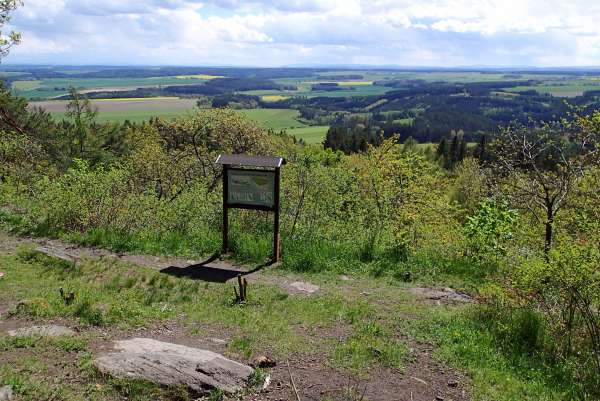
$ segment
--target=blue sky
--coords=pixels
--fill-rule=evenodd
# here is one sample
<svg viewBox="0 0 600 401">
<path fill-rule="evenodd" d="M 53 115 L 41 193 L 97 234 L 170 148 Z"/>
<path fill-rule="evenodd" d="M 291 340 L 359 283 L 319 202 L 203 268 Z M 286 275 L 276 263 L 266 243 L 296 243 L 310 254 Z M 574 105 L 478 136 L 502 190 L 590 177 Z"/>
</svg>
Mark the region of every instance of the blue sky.
<svg viewBox="0 0 600 401">
<path fill-rule="evenodd" d="M 267 1 L 215 0 L 203 1 L 181 0 L 25 0 L 25 5 L 15 12 L 9 27 L 23 33 L 23 43 L 13 50 L 4 63 L 135 65 L 245 65 L 249 66 L 330 65 L 342 64 L 455 67 L 460 66 L 600 66 L 600 1 L 568 0 L 452 0 L 307 0 Z"/>
</svg>

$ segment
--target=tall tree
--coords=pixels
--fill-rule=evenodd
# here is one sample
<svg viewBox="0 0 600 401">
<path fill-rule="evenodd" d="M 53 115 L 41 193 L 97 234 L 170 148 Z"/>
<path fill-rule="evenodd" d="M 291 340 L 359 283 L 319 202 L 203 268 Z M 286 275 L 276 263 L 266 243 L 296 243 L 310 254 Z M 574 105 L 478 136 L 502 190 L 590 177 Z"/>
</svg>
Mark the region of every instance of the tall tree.
<svg viewBox="0 0 600 401">
<path fill-rule="evenodd" d="M 553 232 L 556 215 L 562 207 L 574 185 L 584 174 L 588 167 L 598 163 L 600 152 L 600 112 L 596 111 L 593 115 L 587 116 L 574 115 L 571 119 L 530 127 L 522 125 L 514 125 L 503 128 L 489 148 L 491 153 L 494 176 L 501 190 L 518 206 L 529 210 L 545 228 L 544 243 L 544 251 L 546 258 L 553 244 Z"/>
<path fill-rule="evenodd" d="M 90 137 L 93 124 L 98 113 L 97 109 L 93 107 L 89 99 L 84 95 L 79 93 L 75 88 L 71 87 L 69 90 L 71 99 L 67 105 L 66 110 L 66 116 L 72 120 L 73 126 L 73 137 L 71 142 L 72 146 L 71 152 L 71 156 L 83 157 L 85 152 L 86 143 Z"/>
</svg>

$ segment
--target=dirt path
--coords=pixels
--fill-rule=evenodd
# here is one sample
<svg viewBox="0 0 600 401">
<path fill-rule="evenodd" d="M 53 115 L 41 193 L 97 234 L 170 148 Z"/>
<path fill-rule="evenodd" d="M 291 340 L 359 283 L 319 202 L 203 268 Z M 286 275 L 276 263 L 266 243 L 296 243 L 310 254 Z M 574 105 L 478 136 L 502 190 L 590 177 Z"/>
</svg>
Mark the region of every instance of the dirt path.
<svg viewBox="0 0 600 401">
<path fill-rule="evenodd" d="M 469 401 L 469 379 L 461 373 L 446 366 L 432 356 L 434 350 L 431 344 L 417 342 L 397 333 L 410 350 L 403 371 L 381 367 L 370 370 L 360 379 L 330 367 L 323 352 L 290 357 L 291 371 L 303 401 L 354 401 L 390 401 L 395 400 L 418 401 Z M 226 352 L 228 343 L 235 333 L 227 333 L 220 328 L 203 326 L 198 335 L 191 335 L 185 323 L 176 321 L 140 329 L 123 330 L 115 327 L 77 327 L 76 323 L 60 319 L 54 319 L 46 323 L 61 323 L 73 327 L 83 335 L 87 334 L 96 339 L 91 345 L 92 351 L 99 352 L 109 347 L 113 340 L 136 337 L 144 337 L 212 350 L 221 353 Z M 37 247 L 78 259 L 116 259 L 123 262 L 154 269 L 178 269 L 184 271 L 186 266 L 195 265 L 202 261 L 179 258 L 171 258 L 143 255 L 115 253 L 103 249 L 81 246 L 58 240 L 12 237 L 0 233 L 0 254 L 12 254 L 19 246 L 28 245 Z M 355 279 L 341 276 L 339 286 L 319 289 L 312 293 L 300 290 L 294 285 L 301 281 L 301 275 L 275 274 L 271 271 L 260 270 L 246 276 L 249 281 L 282 288 L 294 295 L 307 296 L 333 291 L 350 298 L 360 297 L 379 304 L 387 310 L 389 300 L 383 289 L 373 288 L 365 289 Z M 270 370 L 272 381 L 268 389 L 262 393 L 243 397 L 247 401 L 270 400 L 290 400 L 294 398 L 285 361 L 278 361 L 277 366 Z M 405 294 L 432 305 L 443 303 L 467 302 L 461 293 L 457 299 L 451 289 L 406 288 Z M 0 333 L 13 328 L 32 326 L 33 322 L 20 318 L 0 321 Z M 223 261 L 218 261 L 209 267 L 231 271 L 249 269 L 235 266 Z M 319 333 L 319 337 L 336 339 L 337 333 Z"/>
</svg>

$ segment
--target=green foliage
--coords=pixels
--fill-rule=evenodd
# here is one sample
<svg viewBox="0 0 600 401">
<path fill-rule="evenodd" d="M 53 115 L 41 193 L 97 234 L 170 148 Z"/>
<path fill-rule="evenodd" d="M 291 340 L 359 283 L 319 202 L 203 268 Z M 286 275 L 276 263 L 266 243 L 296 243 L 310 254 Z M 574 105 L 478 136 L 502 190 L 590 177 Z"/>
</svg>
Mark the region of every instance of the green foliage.
<svg viewBox="0 0 600 401">
<path fill-rule="evenodd" d="M 564 360 L 556 360 L 544 351 L 543 347 L 547 340 L 542 319 L 537 313 L 525 310 L 486 308 L 475 307 L 458 314 L 449 311 L 439 310 L 426 316 L 422 316 L 422 320 L 400 323 L 403 327 L 407 327 L 417 338 L 433 339 L 438 348 L 437 354 L 445 360 L 467 371 L 473 379 L 473 399 L 486 400 L 511 401 L 515 400 L 552 401 L 594 399 L 595 386 L 588 382 L 579 380 L 581 373 L 577 365 Z"/>
<path fill-rule="evenodd" d="M 595 371 L 595 379 L 591 379 L 600 388 L 597 380 L 600 375 L 600 316 L 597 311 L 600 304 L 600 253 L 597 248 L 589 246 L 572 246 L 560 247 L 551 252 L 548 260 L 534 259 L 525 261 L 520 268 L 513 272 L 511 289 L 516 303 L 532 310 L 540 310 L 546 326 L 551 332 L 554 344 L 554 353 L 566 359 L 576 357 L 577 363 L 581 365 L 581 380 L 590 381 L 591 372 Z"/>
<path fill-rule="evenodd" d="M 0 28 L 10 21 L 10 13 L 23 4 L 22 0 L 0 0 Z M 20 43 L 21 39 L 21 34 L 12 30 L 8 35 L 0 35 L 0 58 L 5 57 L 8 53 L 9 49 L 14 45 Z"/>
<path fill-rule="evenodd" d="M 508 203 L 490 199 L 482 202 L 475 215 L 468 217 L 465 226 L 466 235 L 471 256 L 475 258 L 480 259 L 488 257 L 493 258 L 497 258 L 505 255 L 507 250 L 505 244 L 513 238 L 513 228 L 517 218 L 517 212 L 508 208 Z"/>
</svg>

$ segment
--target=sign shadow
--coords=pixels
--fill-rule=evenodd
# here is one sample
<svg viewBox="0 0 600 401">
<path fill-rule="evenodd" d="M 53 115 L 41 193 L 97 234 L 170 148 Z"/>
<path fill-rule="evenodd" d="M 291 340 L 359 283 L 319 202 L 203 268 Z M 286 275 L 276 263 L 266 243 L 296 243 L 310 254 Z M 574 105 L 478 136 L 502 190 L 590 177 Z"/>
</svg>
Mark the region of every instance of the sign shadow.
<svg viewBox="0 0 600 401">
<path fill-rule="evenodd" d="M 202 262 L 184 267 L 170 266 L 160 270 L 161 273 L 176 277 L 218 283 L 224 283 L 239 276 L 249 275 L 274 264 L 272 261 L 261 264 L 249 270 L 245 270 L 228 262 L 218 260 L 220 255 L 218 252 L 206 260 Z"/>
</svg>

